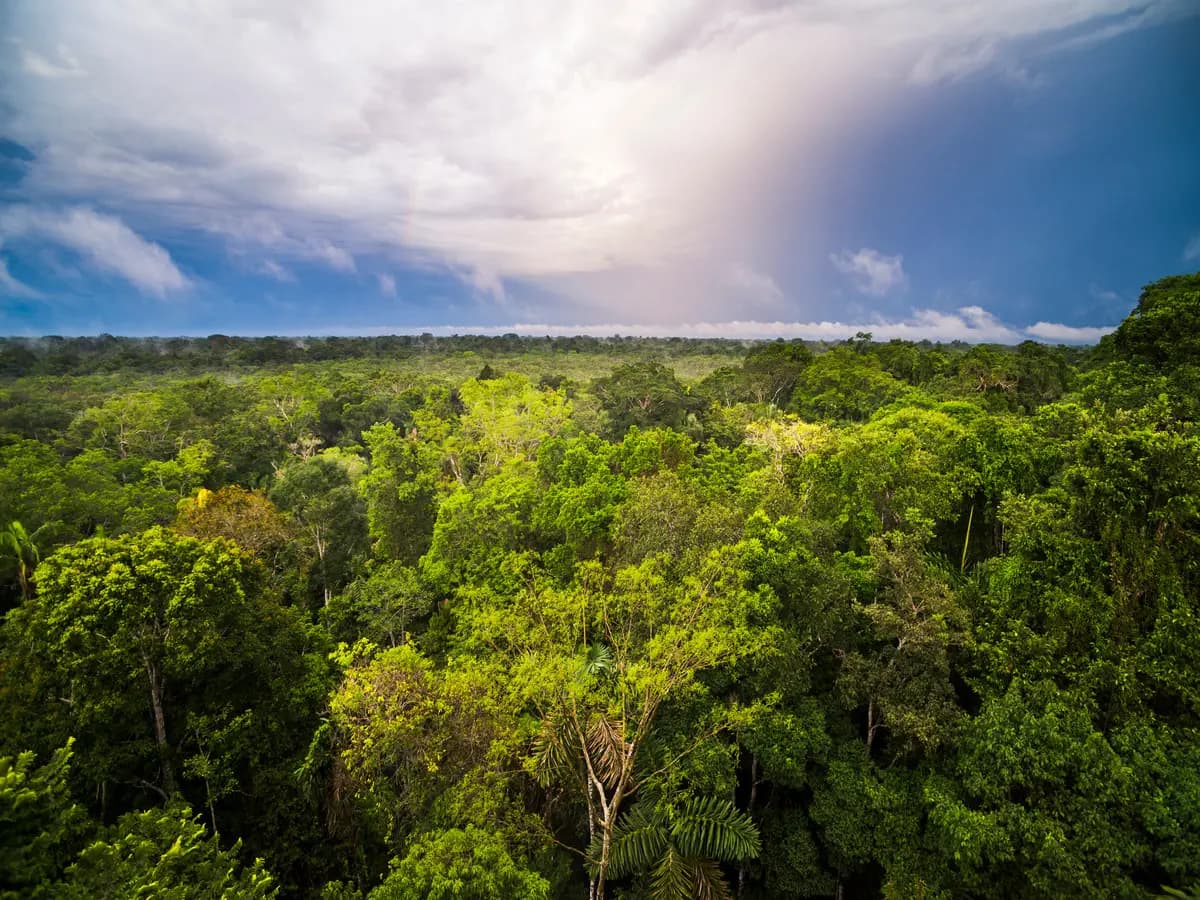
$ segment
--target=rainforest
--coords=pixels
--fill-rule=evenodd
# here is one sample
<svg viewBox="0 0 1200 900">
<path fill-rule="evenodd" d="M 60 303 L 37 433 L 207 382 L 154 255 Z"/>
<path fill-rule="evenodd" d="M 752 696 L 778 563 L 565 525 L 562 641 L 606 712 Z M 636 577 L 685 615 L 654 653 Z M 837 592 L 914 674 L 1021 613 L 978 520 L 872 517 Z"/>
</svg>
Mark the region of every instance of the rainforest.
<svg viewBox="0 0 1200 900">
<path fill-rule="evenodd" d="M 350 898 L 963 898 L 1200 896 L 1200 274 L 1150 283 L 1125 321 L 1093 347 L 875 341 L 867 332 L 841 342 L 496 337 L 262 338 L 7 338 L 0 347 L 0 897 Z"/>
</svg>

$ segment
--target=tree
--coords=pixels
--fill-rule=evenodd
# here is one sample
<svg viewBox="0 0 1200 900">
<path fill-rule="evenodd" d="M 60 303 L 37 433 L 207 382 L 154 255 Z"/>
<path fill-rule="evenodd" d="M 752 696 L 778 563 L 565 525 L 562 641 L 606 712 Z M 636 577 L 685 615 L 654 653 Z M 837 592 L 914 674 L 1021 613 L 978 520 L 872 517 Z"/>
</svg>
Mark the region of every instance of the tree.
<svg viewBox="0 0 1200 900">
<path fill-rule="evenodd" d="M 15 560 L 19 585 L 22 598 L 27 599 L 31 596 L 32 590 L 31 575 L 38 562 L 40 554 L 33 538 L 19 521 L 13 520 L 6 529 L 0 532 L 0 550 Z"/>
<path fill-rule="evenodd" d="M 742 367 L 742 372 L 752 400 L 759 403 L 767 403 L 782 409 L 788 405 L 800 375 L 813 359 L 812 353 L 801 341 L 774 342 L 754 347 L 747 354 Z"/>
<path fill-rule="evenodd" d="M 542 725 L 529 766 L 540 782 L 569 788 L 584 803 L 593 870 L 592 897 L 603 897 L 611 866 L 613 843 L 621 813 L 635 790 L 647 790 L 676 770 L 679 759 L 722 729 L 720 722 L 695 723 L 665 760 L 648 751 L 662 710 L 670 703 L 701 692 L 700 674 L 768 650 L 776 630 L 769 624 L 773 598 L 747 589 L 727 550 L 711 554 L 696 574 L 676 583 L 665 579 L 657 559 L 622 571 L 610 585 L 594 563 L 581 566 L 577 586 L 568 590 L 540 589 L 517 597 L 505 616 L 482 610 L 475 621 L 477 639 L 504 648 L 526 701 L 532 704 Z"/>
<path fill-rule="evenodd" d="M 245 867 L 239 861 L 240 841 L 228 850 L 220 850 L 216 837 L 208 835 L 186 805 L 172 804 L 165 808 L 123 815 L 101 838 L 87 847 L 67 870 L 66 879 L 57 895 L 70 900 L 88 900 L 99 897 L 154 897 L 169 900 L 206 900 L 217 897 L 250 900 L 275 897 L 278 891 L 260 859 Z"/>
<path fill-rule="evenodd" d="M 227 539 L 270 566 L 275 566 L 285 547 L 295 536 L 288 523 L 262 491 L 247 490 L 235 485 L 229 485 L 216 491 L 200 488 L 195 497 L 181 502 L 175 528 L 182 534 L 202 540 Z"/>
<path fill-rule="evenodd" d="M 504 900 L 548 900 L 551 886 L 545 877 L 524 867 L 512 857 L 504 841 L 495 832 L 471 825 L 423 834 L 410 841 L 406 855 L 393 861 L 391 875 L 369 894 L 369 900 Z"/>
<path fill-rule="evenodd" d="M 354 648 L 344 648 L 339 658 L 346 667 L 342 683 L 329 701 L 337 767 L 346 786 L 369 815 L 381 823 L 381 830 L 395 841 L 403 839 L 422 823 L 427 823 L 439 798 L 459 783 L 475 784 L 503 759 L 503 745 L 510 737 L 513 710 L 503 702 L 496 672 L 470 662 L 440 671 L 410 643 L 381 651 L 362 640 Z M 467 824 L 460 821 L 448 823 L 455 827 Z"/>
<path fill-rule="evenodd" d="M 460 418 L 463 456 L 468 462 L 468 471 L 485 475 L 494 472 L 511 459 L 533 459 L 541 442 L 562 433 L 569 424 L 572 408 L 562 391 L 539 390 L 521 375 L 511 373 L 486 380 L 468 380 L 458 391 L 465 408 Z"/>
<path fill-rule="evenodd" d="M 415 569 L 395 562 L 375 566 L 366 576 L 355 580 L 322 611 L 322 617 L 335 638 L 351 643 L 364 638 L 374 643 L 395 647 L 408 640 L 408 630 L 415 620 L 429 613 L 434 603 L 430 589 L 422 584 Z"/>
<path fill-rule="evenodd" d="M 359 486 L 365 499 L 369 533 L 376 556 L 412 565 L 428 549 L 437 512 L 437 489 L 442 454 L 437 446 L 421 439 L 416 428 L 406 435 L 389 422 L 373 425 L 361 434 L 370 457 L 370 467 Z"/>
<path fill-rule="evenodd" d="M 690 398 L 671 369 L 658 362 L 638 362 L 617 367 L 609 376 L 597 379 L 592 383 L 592 390 L 609 416 L 610 422 L 609 436 L 619 440 L 632 424 L 644 428 L 656 426 L 681 428 L 693 406 Z"/>
<path fill-rule="evenodd" d="M 282 514 L 262 491 L 250 491 L 236 485 L 228 485 L 215 491 L 200 488 L 195 497 L 181 501 L 173 528 L 180 533 L 206 541 L 223 538 L 231 541 L 262 562 L 269 574 L 272 585 L 288 592 L 296 590 L 296 582 L 312 560 L 298 545 L 300 537 L 294 523 Z"/>
<path fill-rule="evenodd" d="M 296 461 L 278 472 L 269 496 L 282 509 L 290 513 L 309 538 L 317 559 L 316 586 L 320 591 L 324 605 L 328 605 L 335 591 L 351 580 L 352 563 L 366 543 L 366 518 L 362 500 L 355 487 L 355 480 L 362 462 L 357 458 L 329 451 L 314 457 Z"/>
<path fill-rule="evenodd" d="M 610 850 L 610 876 L 617 878 L 641 872 L 650 873 L 650 896 L 656 900 L 690 900 L 697 897 L 718 898 L 730 896 L 718 863 L 740 861 L 757 856 L 760 848 L 758 833 L 749 816 L 738 811 L 729 801 L 717 798 L 691 798 L 676 807 L 663 808 L 652 801 L 640 801 L 623 814 L 614 830 Z M 589 850 L 589 857 L 595 861 L 604 850 L 595 840 Z"/>
<path fill-rule="evenodd" d="M 86 823 L 86 814 L 71 798 L 67 782 L 71 752 L 71 741 L 65 746 L 56 750 L 47 763 L 34 769 L 35 754 L 27 751 L 15 757 L 0 757 L 0 899 L 15 900 L 19 897 L 52 897 L 51 883 L 56 880 L 81 841 Z"/>
<path fill-rule="evenodd" d="M 840 346 L 819 356 L 798 375 L 789 408 L 806 420 L 839 420 L 857 422 L 864 421 L 880 408 L 902 397 L 911 390 L 906 384 L 883 371 L 878 361 L 873 355 L 854 352 L 850 347 Z"/>
<path fill-rule="evenodd" d="M 177 450 L 184 433 L 191 423 L 190 411 L 180 398 L 148 390 L 113 396 L 98 407 L 89 408 L 79 415 L 71 426 L 71 436 L 85 447 L 112 451 L 120 458 L 168 459 Z"/>
<path fill-rule="evenodd" d="M 1102 339 L 1101 347 L 1116 358 L 1144 365 L 1156 371 L 1172 371 L 1182 366 L 1195 367 L 1200 356 L 1200 273 L 1163 278 L 1143 288 L 1136 307 L 1114 332 Z"/>
<path fill-rule="evenodd" d="M 950 680 L 952 651 L 963 643 L 967 624 L 965 611 L 959 606 L 944 578 L 921 557 L 922 535 L 893 532 L 886 537 L 871 541 L 881 589 L 872 603 L 855 607 L 869 624 L 865 630 L 873 641 L 861 650 L 846 652 L 838 685 L 844 696 L 866 704 L 865 740 L 868 753 L 872 751 L 877 734 L 884 728 L 891 736 L 892 753 L 919 748 L 928 752 L 954 737 L 956 720 L 961 716 Z"/>
<path fill-rule="evenodd" d="M 57 550 L 38 566 L 38 594 L 10 614 L 3 628 L 7 646 L 20 649 L 21 665 L 10 674 L 21 681 L 5 686 L 18 721 L 47 730 L 47 739 L 60 742 L 76 734 L 80 776 L 113 805 L 150 793 L 167 799 L 182 789 L 196 792 L 210 809 L 221 798 L 212 792 L 221 781 L 233 788 L 247 785 L 295 748 L 298 722 L 306 728 L 326 687 L 322 666 L 309 655 L 307 631 L 295 614 L 261 591 L 262 573 L 255 561 L 226 540 L 203 542 L 158 528 L 118 540 L 95 538 Z"/>
</svg>

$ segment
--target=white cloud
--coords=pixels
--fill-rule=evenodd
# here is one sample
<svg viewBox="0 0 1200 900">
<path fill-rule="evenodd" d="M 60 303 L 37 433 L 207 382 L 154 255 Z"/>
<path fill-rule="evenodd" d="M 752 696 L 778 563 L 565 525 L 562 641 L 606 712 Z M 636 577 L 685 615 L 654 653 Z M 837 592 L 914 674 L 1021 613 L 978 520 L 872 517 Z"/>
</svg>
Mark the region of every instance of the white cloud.
<svg viewBox="0 0 1200 900">
<path fill-rule="evenodd" d="M 494 326 L 452 325 L 409 327 L 392 326 L 369 330 L 373 333 L 412 333 L 497 335 L 511 333 L 529 336 L 583 336 L 606 337 L 615 335 L 659 337 L 720 338 L 742 340 L 755 340 L 780 338 L 828 341 L 844 340 L 862 332 L 871 333 L 874 340 L 885 341 L 894 339 L 1016 344 L 1030 338 L 1072 343 L 1093 343 L 1113 327 L 1075 327 L 1042 322 L 1027 328 L 1006 325 L 988 311 L 978 306 L 969 306 L 950 312 L 927 309 L 914 310 L 910 317 L 902 320 L 866 319 L 855 322 L 831 321 L 792 322 L 743 320 L 655 325 L 634 322 L 579 325 L 520 323 Z M 346 333 L 362 333 L 362 329 L 351 328 Z"/>
<path fill-rule="evenodd" d="M 143 239 L 118 218 L 83 207 L 60 209 L 19 205 L 0 210 L 0 237 L 16 240 L 35 238 L 64 247 L 78 254 L 94 268 L 117 275 L 147 293 L 161 297 L 187 287 L 189 282 L 176 266 L 167 251 L 157 244 Z"/>
<path fill-rule="evenodd" d="M 378 274 L 377 279 L 380 292 L 384 295 L 391 298 L 395 298 L 397 294 L 396 282 L 393 276 L 386 274 Z"/>
<path fill-rule="evenodd" d="M 1200 260 L 1200 233 L 1193 235 L 1186 245 L 1183 252 L 1183 259 L 1188 262 Z"/>
<path fill-rule="evenodd" d="M 49 79 L 71 78 L 80 77 L 86 74 L 69 50 L 61 45 L 58 49 L 58 61 L 52 60 L 27 48 L 22 48 L 21 59 L 25 71 L 40 78 Z"/>
<path fill-rule="evenodd" d="M 0 54 L 0 131 L 39 152 L 21 186 L 33 202 L 60 204 L 87 201 L 147 225 L 220 234 L 238 249 L 284 261 L 310 260 L 350 273 L 367 254 L 467 273 L 483 293 L 503 304 L 508 280 L 568 284 L 579 303 L 612 315 L 644 314 L 652 287 L 655 313 L 666 317 L 729 311 L 728 264 L 768 242 L 773 226 L 762 209 L 769 173 L 808 173 L 811 192 L 842 137 L 898 99 L 908 73 L 918 82 L 952 79 L 991 65 L 1021 71 L 1013 39 L 1069 29 L 1091 34 L 1131 11 L 1178 6 L 1178 0 L 1016 0 L 1007 3 L 877 0 L 785 4 L 758 0 L 684 0 L 649 4 L 635 0 L 524 0 L 464 7 L 407 0 L 295 0 L 73 3 L 68 0 L 16 0 L 6 12 L 5 28 L 19 53 Z"/>
<path fill-rule="evenodd" d="M 726 276 L 727 283 L 730 289 L 732 302 L 739 306 L 749 305 L 756 308 L 778 308 L 785 300 L 785 294 L 774 279 L 769 275 L 758 271 L 744 264 L 737 264 L 730 267 Z"/>
<path fill-rule="evenodd" d="M 271 259 L 264 259 L 259 267 L 260 273 L 272 278 L 277 281 L 285 283 L 292 283 L 296 280 L 294 274 L 287 268 L 276 261 Z"/>
<path fill-rule="evenodd" d="M 1039 321 L 1025 330 L 1030 337 L 1048 341 L 1067 343 L 1095 343 L 1103 336 L 1115 330 L 1115 326 L 1092 326 L 1078 327 Z"/>
<path fill-rule="evenodd" d="M 961 46 L 931 48 L 919 57 L 908 74 L 910 82 L 919 86 L 928 86 L 949 82 L 956 82 L 985 71 L 994 73 L 1009 82 L 1027 88 L 1039 87 L 1043 82 L 1042 78 L 1033 72 L 1010 54 L 1002 53 L 997 41 L 993 39 L 985 39 Z"/>
<path fill-rule="evenodd" d="M 1094 283 L 1089 286 L 1089 292 L 1092 297 L 1103 302 L 1111 304 L 1116 304 L 1125 302 L 1119 293 L 1110 289 L 1106 289 Z"/>
<path fill-rule="evenodd" d="M 322 240 L 309 243 L 310 254 L 313 258 L 321 260 L 334 269 L 346 273 L 356 272 L 357 268 L 354 257 L 344 249 L 336 246 L 328 241 Z"/>
<path fill-rule="evenodd" d="M 846 251 L 830 255 L 830 259 L 839 271 L 850 276 L 853 283 L 860 292 L 874 296 L 883 296 L 906 285 L 907 278 L 904 272 L 901 255 L 886 255 L 868 247 L 854 252 Z"/>
<path fill-rule="evenodd" d="M 41 296 L 40 292 L 18 280 L 9 272 L 6 260 L 0 256 L 0 296 L 34 298 Z"/>
<path fill-rule="evenodd" d="M 997 44 L 990 40 L 978 43 L 972 46 L 951 48 L 931 48 L 923 53 L 914 64 L 909 76 L 913 83 L 924 86 L 946 81 L 958 81 L 993 64 L 997 58 Z"/>
</svg>

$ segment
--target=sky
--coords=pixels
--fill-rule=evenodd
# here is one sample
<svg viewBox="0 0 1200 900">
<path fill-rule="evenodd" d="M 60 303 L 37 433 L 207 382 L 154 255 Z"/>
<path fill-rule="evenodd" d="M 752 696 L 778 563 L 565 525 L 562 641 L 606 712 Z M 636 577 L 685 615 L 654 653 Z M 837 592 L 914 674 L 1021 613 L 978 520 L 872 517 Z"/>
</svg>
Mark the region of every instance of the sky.
<svg viewBox="0 0 1200 900">
<path fill-rule="evenodd" d="M 617 0 L 491 3 L 313 0 L 105 0 L 8 0 L 0 4 L 0 335 L 516 333 L 837 339 L 868 330 L 878 339 L 1093 342 L 1134 308 L 1141 285 L 1166 275 L 1200 269 L 1200 10 L 1195 0 L 795 0 Z"/>
</svg>

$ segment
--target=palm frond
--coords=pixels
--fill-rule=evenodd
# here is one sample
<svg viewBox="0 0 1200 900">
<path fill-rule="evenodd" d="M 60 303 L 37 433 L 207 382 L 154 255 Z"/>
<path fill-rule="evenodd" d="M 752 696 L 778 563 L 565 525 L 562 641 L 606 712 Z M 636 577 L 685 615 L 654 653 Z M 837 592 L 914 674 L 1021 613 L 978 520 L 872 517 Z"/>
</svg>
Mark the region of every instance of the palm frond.
<svg viewBox="0 0 1200 900">
<path fill-rule="evenodd" d="M 687 799 L 672 823 L 671 835 L 684 855 L 730 861 L 757 857 L 760 849 L 759 835 L 756 827 L 748 815 L 737 810 L 728 800 L 712 797 Z"/>
<path fill-rule="evenodd" d="M 620 779 L 629 745 L 614 723 L 605 714 L 596 714 L 589 724 L 587 735 L 588 748 L 597 777 L 607 786 L 614 786 Z"/>
<path fill-rule="evenodd" d="M 696 878 L 694 866 L 672 845 L 668 845 L 667 850 L 651 873 L 650 891 L 654 900 L 692 900 L 695 895 Z"/>
<path fill-rule="evenodd" d="M 534 777 L 542 787 L 547 787 L 558 777 L 570 769 L 573 758 L 568 742 L 568 731 L 566 722 L 560 717 L 552 716 L 542 721 L 540 730 L 533 740 L 532 744 L 534 765 L 533 770 Z"/>
<path fill-rule="evenodd" d="M 651 804 L 639 802 L 622 815 L 613 833 L 609 856 L 609 871 L 612 877 L 620 877 L 652 866 L 668 848 L 668 832 L 666 818 Z"/>
<path fill-rule="evenodd" d="M 693 896 L 698 900 L 730 900 L 732 895 L 718 863 L 710 859 L 702 858 L 690 858 L 689 862 L 693 869 L 694 875 L 694 889 Z"/>
<path fill-rule="evenodd" d="M 602 834 L 598 831 L 596 831 L 589 843 L 584 855 L 584 863 L 590 877 L 595 878 L 599 872 L 599 866 L 603 850 L 603 843 Z"/>
<path fill-rule="evenodd" d="M 582 671 L 588 675 L 595 676 L 602 676 L 611 671 L 613 666 L 613 655 L 611 649 L 603 643 L 597 642 L 588 646 L 582 666 Z"/>
</svg>

